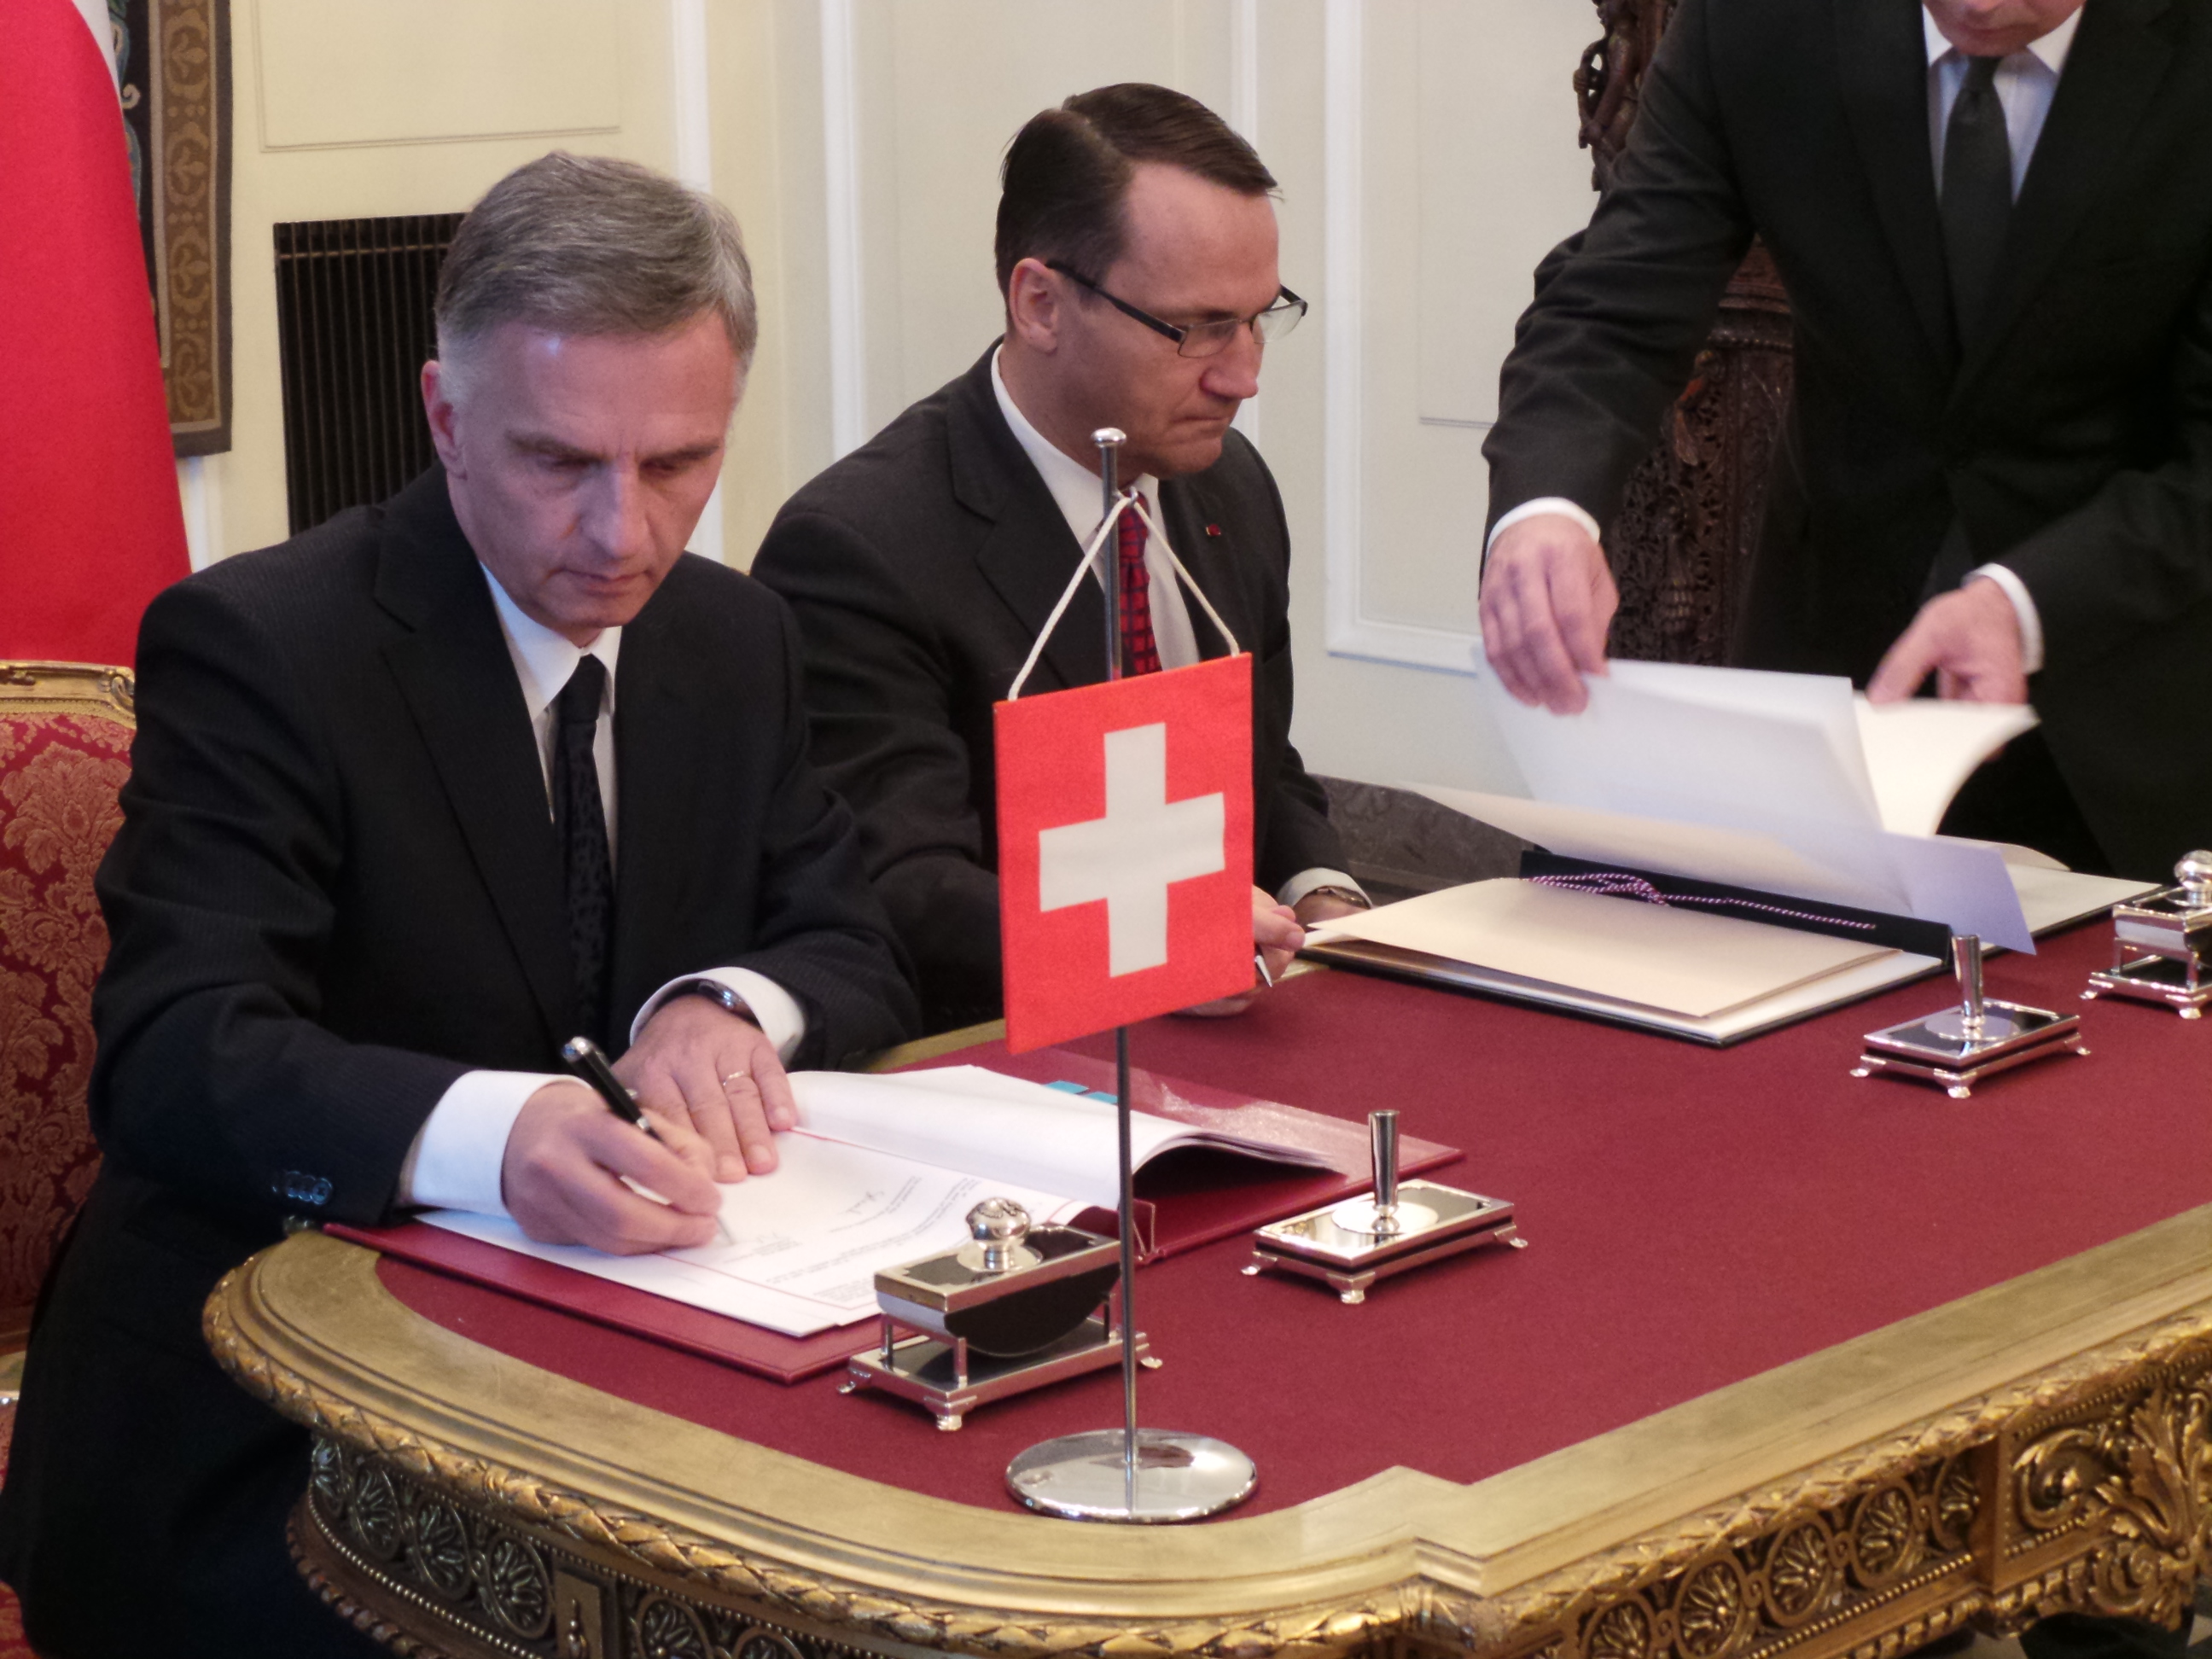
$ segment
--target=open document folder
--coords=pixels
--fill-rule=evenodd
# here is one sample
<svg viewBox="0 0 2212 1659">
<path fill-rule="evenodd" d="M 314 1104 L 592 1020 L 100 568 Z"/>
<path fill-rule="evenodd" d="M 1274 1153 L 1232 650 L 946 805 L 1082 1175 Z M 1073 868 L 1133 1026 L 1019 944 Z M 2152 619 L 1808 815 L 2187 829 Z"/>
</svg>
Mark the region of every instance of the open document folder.
<svg viewBox="0 0 2212 1659">
<path fill-rule="evenodd" d="M 874 1315 L 874 1273 L 966 1242 L 965 1213 L 987 1195 L 1014 1199 L 1039 1223 L 1071 1220 L 1088 1208 L 1114 1206 L 1118 1190 L 1115 1113 L 1110 1100 L 967 1066 L 881 1075 L 817 1072 L 791 1075 L 801 1126 L 777 1135 L 778 1169 L 726 1187 L 721 1216 L 731 1243 L 628 1258 L 530 1240 L 511 1219 L 452 1211 L 430 1212 L 421 1219 L 453 1232 L 797 1337 Z M 1133 1153 L 1137 1168 L 1176 1147 L 1207 1146 L 1279 1163 L 1327 1170 L 1329 1158 L 1309 1146 L 1198 1127 L 1138 1110 L 1133 1113 Z"/>
<path fill-rule="evenodd" d="M 2033 951 L 2033 932 L 2081 918 L 2142 890 L 2142 884 L 2066 872 L 2037 854 L 1933 834 L 1955 793 L 1980 763 L 2036 721 L 2026 707 L 1923 702 L 1874 708 L 1840 678 L 1620 661 L 1590 686 L 1589 710 L 1565 718 L 1518 704 L 1486 679 L 1491 708 L 1535 799 L 1425 787 L 1427 797 L 1563 856 L 1622 874 L 1562 884 L 1632 893 L 1654 874 L 1735 890 L 1751 900 L 1701 910 L 1699 896 L 1650 904 L 1523 881 L 1480 882 L 1332 922 L 1310 933 L 1316 956 L 1546 1001 L 1718 1043 L 1735 1040 L 1934 969 L 1939 959 L 1875 943 L 1873 921 L 1814 917 L 1828 907 L 1925 921 L 1999 945 Z"/>
</svg>

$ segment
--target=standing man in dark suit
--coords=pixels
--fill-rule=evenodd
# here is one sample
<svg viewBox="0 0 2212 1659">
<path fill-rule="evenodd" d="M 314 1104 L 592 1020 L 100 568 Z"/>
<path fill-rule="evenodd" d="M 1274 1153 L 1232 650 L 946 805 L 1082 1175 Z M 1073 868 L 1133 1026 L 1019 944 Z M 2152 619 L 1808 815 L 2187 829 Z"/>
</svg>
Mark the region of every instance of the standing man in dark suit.
<svg viewBox="0 0 2212 1659">
<path fill-rule="evenodd" d="M 1492 527 L 1480 602 L 1489 660 L 1514 696 L 1567 713 L 1583 706 L 1583 672 L 1601 672 L 1615 594 L 1599 541 L 1668 404 L 1681 391 L 1726 282 L 1755 232 L 1773 252 L 1796 316 L 1796 383 L 1735 654 L 1743 665 L 1851 675 L 1879 702 L 1911 696 L 1933 672 L 1941 696 L 2035 704 L 2043 724 L 1969 783 L 1945 829 L 2037 846 L 2077 866 L 2155 878 L 2212 829 L 2212 745 L 2175 740 L 2212 695 L 2212 9 L 2195 0 L 1683 0 L 1643 88 L 1641 114 L 1589 228 L 1548 260 L 1502 377 L 1500 419 L 1490 437 Z"/>
<path fill-rule="evenodd" d="M 424 397 L 440 465 L 386 503 L 188 579 L 149 608 L 139 645 L 138 728 L 122 830 L 98 878 L 113 948 L 94 1009 L 100 1046 L 90 1101 L 106 1162 L 35 1328 L 0 1522 L 0 1569 L 21 1595 L 30 1638 L 52 1659 L 151 1653 L 299 1656 L 381 1651 L 319 1605 L 289 1563 L 283 1527 L 307 1481 L 307 1436 L 234 1387 L 200 1343 L 199 1310 L 219 1276 L 279 1237 L 287 1216 L 376 1224 L 414 1204 L 509 1212 L 532 1236 L 625 1253 L 707 1243 L 725 1182 L 774 1167 L 769 1131 L 792 1121 L 784 1065 L 830 1063 L 908 1035 L 914 1006 L 847 813 L 807 769 L 796 639 L 785 608 L 748 579 L 682 551 L 713 487 L 755 338 L 753 298 L 736 226 L 714 202 L 634 164 L 554 155 L 509 174 L 464 221 L 444 268 Z M 579 1031 L 599 1039 L 659 1127 L 656 1143 L 557 1073 L 560 1042 Z"/>
<path fill-rule="evenodd" d="M 1272 178 L 1247 143 L 1195 100 L 1158 86 L 1125 83 L 1078 95 L 1030 120 L 1007 150 L 997 223 L 995 264 L 1007 316 L 1005 336 L 971 368 L 799 491 L 772 525 L 752 570 L 793 604 L 804 639 L 814 758 L 859 816 L 869 872 L 913 960 L 933 1030 L 995 1017 L 1001 1003 L 993 717 L 1101 519 L 1096 429 L 1115 426 L 1127 435 L 1119 466 L 1254 665 L 1255 940 L 1281 967 L 1308 924 L 1364 905 L 1316 785 L 1292 746 L 1287 526 L 1273 477 L 1231 418 L 1256 387 L 1263 344 L 1292 327 L 1306 307 L 1279 283 Z M 1138 672 L 1224 654 L 1229 644 L 1181 588 L 1164 550 L 1126 514 L 1114 554 L 1129 618 L 1124 652 Z M 1028 690 L 1083 686 L 1105 678 L 1103 590 L 1086 580 L 1047 644 Z M 1203 1011 L 1233 1012 L 1249 995 Z"/>
</svg>

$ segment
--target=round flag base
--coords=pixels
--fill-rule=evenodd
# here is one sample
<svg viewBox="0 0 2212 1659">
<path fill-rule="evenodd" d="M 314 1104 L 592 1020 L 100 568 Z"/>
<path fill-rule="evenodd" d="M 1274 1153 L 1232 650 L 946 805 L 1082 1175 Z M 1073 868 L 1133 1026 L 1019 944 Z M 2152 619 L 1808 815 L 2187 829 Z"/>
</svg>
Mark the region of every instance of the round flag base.
<svg viewBox="0 0 2212 1659">
<path fill-rule="evenodd" d="M 1214 1437 L 1170 1431 L 1139 1428 L 1134 1463 L 1125 1456 L 1126 1432 L 1119 1428 L 1060 1437 L 1033 1446 L 1013 1460 L 1007 1469 L 1007 1486 L 1018 1499 L 1034 1510 L 1061 1518 L 1139 1523 L 1165 1523 L 1200 1519 L 1229 1509 L 1249 1495 L 1256 1485 L 1256 1467 L 1243 1452 Z"/>
</svg>

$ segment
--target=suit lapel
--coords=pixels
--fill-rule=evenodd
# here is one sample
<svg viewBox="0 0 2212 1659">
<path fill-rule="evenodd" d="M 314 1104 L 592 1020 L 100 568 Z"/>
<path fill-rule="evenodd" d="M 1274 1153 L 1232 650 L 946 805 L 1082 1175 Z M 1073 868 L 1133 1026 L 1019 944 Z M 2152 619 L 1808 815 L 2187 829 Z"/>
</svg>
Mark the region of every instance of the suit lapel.
<svg viewBox="0 0 2212 1659">
<path fill-rule="evenodd" d="M 573 1018 L 574 988 L 559 851 L 529 717 L 483 576 L 451 509 L 443 471 L 434 468 L 395 498 L 380 549 L 376 593 L 379 604 L 413 630 L 383 651 L 547 1026 L 549 1054 Z"/>
<path fill-rule="evenodd" d="M 981 575 L 1006 605 L 1030 641 L 1041 633 L 1077 567 L 1082 552 L 1058 507 L 1003 419 L 990 380 L 989 352 L 962 381 L 948 408 L 948 441 L 955 498 L 991 525 L 975 556 Z M 1062 688 L 1093 684 L 1105 678 L 1104 605 L 1097 581 L 1083 581 L 1045 646 L 1040 672 L 1048 672 Z"/>
<path fill-rule="evenodd" d="M 1928 351 L 1943 379 L 1948 380 L 1956 361 L 1943 241 L 1929 137 L 1926 49 L 1919 6 L 1906 0 L 1835 0 L 1838 80 L 1850 130 L 1865 171 L 1892 258 L 1911 301 Z"/>
<path fill-rule="evenodd" d="M 1174 550 L 1193 580 L 1233 630 L 1239 630 L 1237 643 L 1243 651 L 1257 653 L 1258 645 L 1236 600 L 1243 590 L 1232 567 L 1237 555 L 1229 539 L 1235 529 L 1224 522 L 1217 504 L 1212 501 L 1200 477 L 1164 480 L 1160 489 L 1162 516 Z M 1183 596 L 1200 659 L 1211 659 L 1228 654 L 1229 642 L 1207 617 L 1204 606 L 1186 591 Z M 1209 525 L 1223 532 L 1219 536 L 1206 534 Z"/>
<path fill-rule="evenodd" d="M 654 963 L 667 959 L 656 934 L 667 920 L 684 915 L 692 872 L 711 866 L 693 839 L 715 830 L 700 800 L 701 781 L 715 769 L 713 757 L 694 751 L 700 738 L 719 732 L 733 744 L 738 740 L 700 705 L 707 696 L 681 637 L 678 606 L 670 602 L 666 583 L 622 634 L 614 717 L 617 799 L 617 891 L 610 975 L 611 1006 L 617 1021 L 659 986 L 641 982 Z"/>
<path fill-rule="evenodd" d="M 2100 196 L 2172 58 L 2172 46 L 2152 27 L 2167 0 L 2100 0 L 2086 6 L 2012 216 L 1990 307 L 1989 325 L 1964 362 L 1953 403 L 1965 398 L 1999 354 L 2007 336 Z"/>
</svg>

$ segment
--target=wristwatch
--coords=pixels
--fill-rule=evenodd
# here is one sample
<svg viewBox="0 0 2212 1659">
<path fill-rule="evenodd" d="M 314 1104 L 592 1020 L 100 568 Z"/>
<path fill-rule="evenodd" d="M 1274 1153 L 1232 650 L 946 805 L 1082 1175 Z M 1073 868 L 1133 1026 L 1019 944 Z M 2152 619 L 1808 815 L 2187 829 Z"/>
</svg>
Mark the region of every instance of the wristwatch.
<svg viewBox="0 0 2212 1659">
<path fill-rule="evenodd" d="M 760 1023 L 744 999 L 726 984 L 710 978 L 702 977 L 684 981 L 671 988 L 667 1000 L 687 995 L 700 996 L 715 1003 L 726 1012 L 758 1028 Z"/>
<path fill-rule="evenodd" d="M 1372 902 L 1367 896 L 1358 890 L 1332 884 L 1314 886 L 1301 896 L 1301 899 L 1319 896 L 1332 897 L 1362 909 L 1372 908 Z"/>
</svg>

